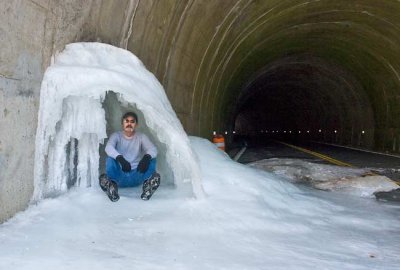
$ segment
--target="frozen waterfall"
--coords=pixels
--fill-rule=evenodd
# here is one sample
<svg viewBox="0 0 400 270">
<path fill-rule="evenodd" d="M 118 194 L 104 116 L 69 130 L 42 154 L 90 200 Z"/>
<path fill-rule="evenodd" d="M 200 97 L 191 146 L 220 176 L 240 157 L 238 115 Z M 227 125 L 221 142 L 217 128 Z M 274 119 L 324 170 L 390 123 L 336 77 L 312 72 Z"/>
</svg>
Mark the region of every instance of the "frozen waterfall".
<svg viewBox="0 0 400 270">
<path fill-rule="evenodd" d="M 162 176 L 171 183 L 185 196 L 202 196 L 201 177 L 197 159 L 191 148 L 189 140 L 169 102 L 161 85 L 152 73 L 147 70 L 139 59 L 130 52 L 110 45 L 99 43 L 76 43 L 67 45 L 65 50 L 53 58 L 52 65 L 46 70 L 41 88 L 39 119 L 36 138 L 35 167 L 34 179 L 35 183 L 33 201 L 66 192 L 70 186 L 90 187 L 97 182 L 99 171 L 99 147 L 106 137 L 107 117 L 102 104 L 106 97 L 106 93 L 110 91 L 115 93 L 119 102 L 116 105 L 128 108 L 135 108 L 143 118 L 140 123 L 154 140 L 155 144 L 162 150 L 158 158 Z M 112 110 L 121 110 L 119 107 Z"/>
</svg>

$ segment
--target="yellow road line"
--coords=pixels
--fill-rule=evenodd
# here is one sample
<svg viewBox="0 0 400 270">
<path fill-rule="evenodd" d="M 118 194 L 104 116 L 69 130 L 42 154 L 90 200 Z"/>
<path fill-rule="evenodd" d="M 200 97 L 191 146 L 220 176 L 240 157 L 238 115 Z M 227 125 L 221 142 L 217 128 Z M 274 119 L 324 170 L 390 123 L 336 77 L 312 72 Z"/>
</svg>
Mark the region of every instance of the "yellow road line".
<svg viewBox="0 0 400 270">
<path fill-rule="evenodd" d="M 353 167 L 352 165 L 338 160 L 332 158 L 316 152 L 300 147 L 289 144 L 282 142 L 278 142 L 287 146 L 298 150 L 309 154 L 320 158 L 336 165 L 341 166 L 349 167 Z"/>
</svg>

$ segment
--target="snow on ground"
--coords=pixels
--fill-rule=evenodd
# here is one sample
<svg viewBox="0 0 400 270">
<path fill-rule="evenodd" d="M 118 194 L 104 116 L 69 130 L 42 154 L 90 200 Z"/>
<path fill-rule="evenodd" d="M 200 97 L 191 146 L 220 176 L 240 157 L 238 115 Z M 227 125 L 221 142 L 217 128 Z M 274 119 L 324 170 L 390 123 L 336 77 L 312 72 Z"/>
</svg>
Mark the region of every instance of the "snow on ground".
<svg viewBox="0 0 400 270">
<path fill-rule="evenodd" d="M 187 199 L 177 196 L 176 190 L 161 186 L 152 199 L 146 202 L 139 199 L 140 189 L 122 189 L 120 202 L 112 203 L 98 187 L 74 189 L 60 197 L 43 200 L 0 226 L 0 269 L 28 269 L 32 270 L 57 269 L 282 269 L 398 269 L 400 244 L 400 209 L 397 205 L 384 204 L 368 199 L 337 193 L 318 191 L 291 184 L 266 172 L 233 162 L 229 157 L 206 140 L 192 137 L 191 144 L 200 161 L 203 185 L 207 196 L 203 199 Z"/>
<path fill-rule="evenodd" d="M 248 164 L 249 166 L 271 172 L 292 182 L 310 185 L 318 189 L 332 191 L 338 191 L 362 197 L 374 197 L 373 193 L 380 191 L 390 191 L 399 187 L 395 182 L 384 176 L 372 174 L 370 168 L 353 168 L 322 164 L 307 161 L 299 159 L 286 159 L 273 158 L 256 161 Z"/>
</svg>

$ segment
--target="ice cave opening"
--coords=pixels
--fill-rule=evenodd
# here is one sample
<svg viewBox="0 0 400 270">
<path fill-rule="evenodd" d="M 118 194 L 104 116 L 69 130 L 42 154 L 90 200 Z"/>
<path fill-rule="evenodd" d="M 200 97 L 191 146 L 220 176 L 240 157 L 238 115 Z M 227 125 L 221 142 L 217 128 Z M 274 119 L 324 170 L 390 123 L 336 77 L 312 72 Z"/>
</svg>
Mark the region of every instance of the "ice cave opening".
<svg viewBox="0 0 400 270">
<path fill-rule="evenodd" d="M 173 185 L 184 196 L 203 197 L 200 170 L 196 156 L 191 148 L 189 140 L 168 99 L 163 88 L 154 75 L 147 70 L 139 59 L 128 51 L 110 45 L 99 43 L 74 43 L 66 46 L 65 50 L 53 58 L 51 66 L 46 70 L 41 86 L 39 116 L 36 138 L 34 189 L 33 201 L 63 193 L 72 187 L 90 187 L 97 186 L 98 175 L 104 170 L 104 142 L 111 132 L 120 130 L 120 120 L 123 113 L 131 109 L 139 115 L 139 129 L 147 134 L 158 147 L 158 169 L 166 185 Z"/>
</svg>

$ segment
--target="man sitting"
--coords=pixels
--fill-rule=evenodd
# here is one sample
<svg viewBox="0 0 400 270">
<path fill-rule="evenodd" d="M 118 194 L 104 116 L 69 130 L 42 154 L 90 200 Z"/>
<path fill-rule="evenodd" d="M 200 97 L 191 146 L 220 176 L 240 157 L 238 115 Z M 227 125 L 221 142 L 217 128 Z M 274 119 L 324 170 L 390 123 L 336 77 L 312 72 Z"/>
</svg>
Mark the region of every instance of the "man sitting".
<svg viewBox="0 0 400 270">
<path fill-rule="evenodd" d="M 118 187 L 135 187 L 143 184 L 143 192 L 141 196 L 142 200 L 148 200 L 160 184 L 160 176 L 156 171 L 156 162 L 157 150 L 155 146 L 146 135 L 135 130 L 138 125 L 138 116 L 133 112 L 126 112 L 121 119 L 122 125 L 122 131 L 115 132 L 110 136 L 105 149 L 107 155 L 106 164 L 106 174 L 102 174 L 99 179 L 100 186 L 107 194 L 112 202 L 119 200 Z"/>
</svg>

